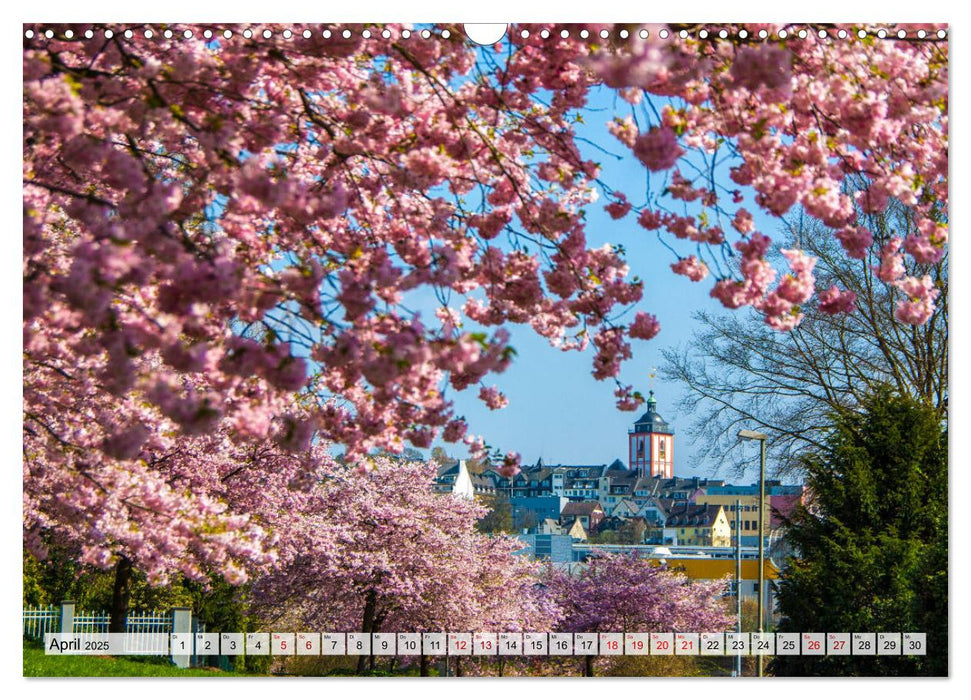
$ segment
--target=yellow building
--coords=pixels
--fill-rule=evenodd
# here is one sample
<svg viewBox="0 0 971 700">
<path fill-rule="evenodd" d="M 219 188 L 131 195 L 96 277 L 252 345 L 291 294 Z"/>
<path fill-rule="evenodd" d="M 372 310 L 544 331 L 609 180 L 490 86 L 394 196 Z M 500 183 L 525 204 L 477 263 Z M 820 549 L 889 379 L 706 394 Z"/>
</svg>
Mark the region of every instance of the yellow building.
<svg viewBox="0 0 971 700">
<path fill-rule="evenodd" d="M 730 583 L 734 580 L 736 563 L 733 559 L 688 558 L 666 557 L 664 562 L 671 570 L 683 573 L 692 581 L 725 581 Z M 741 562 L 740 572 L 739 591 L 743 600 L 758 600 L 758 560 L 746 559 Z M 765 559 L 764 576 L 766 583 L 763 594 L 765 607 L 770 617 L 775 606 L 773 590 L 769 582 L 778 579 L 780 571 L 771 559 Z"/>
<path fill-rule="evenodd" d="M 735 559 L 689 558 L 665 557 L 665 563 L 673 570 L 685 573 L 691 580 L 719 580 L 734 577 L 736 564 Z M 743 559 L 741 563 L 741 580 L 746 581 L 756 582 L 758 578 L 758 559 Z M 779 569 L 771 559 L 765 559 L 765 580 L 776 580 L 779 576 Z"/>
<path fill-rule="evenodd" d="M 707 488 L 704 493 L 699 493 L 695 498 L 695 503 L 699 505 L 708 505 L 719 506 L 724 509 L 729 525 L 730 536 L 733 538 L 735 534 L 736 504 L 739 508 L 741 543 L 746 546 L 755 546 L 758 542 L 759 495 L 757 487 L 751 486 L 742 487 L 734 486 Z M 766 535 L 770 536 L 770 497 L 767 492 L 764 503 L 765 507 L 765 527 Z"/>
<path fill-rule="evenodd" d="M 675 538 L 674 545 L 679 546 L 728 547 L 732 545 L 732 532 L 724 508 L 719 505 L 708 505 L 688 504 L 672 509 L 667 515 L 664 526 L 665 538 Z"/>
</svg>

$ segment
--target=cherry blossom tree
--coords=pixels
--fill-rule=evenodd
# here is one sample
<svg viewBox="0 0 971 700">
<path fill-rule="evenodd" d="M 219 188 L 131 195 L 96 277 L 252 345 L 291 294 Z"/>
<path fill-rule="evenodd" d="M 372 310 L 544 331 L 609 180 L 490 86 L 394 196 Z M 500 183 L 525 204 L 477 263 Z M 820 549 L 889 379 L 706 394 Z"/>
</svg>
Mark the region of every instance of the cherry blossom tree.
<svg viewBox="0 0 971 700">
<path fill-rule="evenodd" d="M 106 556 L 93 523 L 137 510 L 161 511 L 191 547 L 210 548 L 206 561 L 230 560 L 246 512 L 220 525 L 234 537 L 202 537 L 227 502 L 190 478 L 183 489 L 164 489 L 149 459 L 156 442 L 210 436 L 233 451 L 268 442 L 299 456 L 319 440 L 344 445 L 349 462 L 364 463 L 371 451 L 428 447 L 437 435 L 481 453 L 486 445 L 456 412 L 447 392 L 471 389 L 493 410 L 507 402 L 491 378 L 513 361 L 508 326 L 524 324 L 562 350 L 593 349 L 593 376 L 615 382 L 618 407 L 635 410 L 643 398 L 616 378 L 636 339 L 651 339 L 661 328 L 649 310 L 637 308 L 645 283 L 632 275 L 620 245 L 589 245 L 586 211 L 602 204 L 614 219 L 630 216 L 673 248 L 672 270 L 700 283 L 713 274 L 712 294 L 729 308 L 752 306 L 778 331 L 794 328 L 815 293 L 814 258 L 795 248 L 783 252 L 789 269 L 781 275 L 768 260 L 772 232 L 756 231 L 754 211 L 779 218 L 797 206 L 820 221 L 852 258 L 877 245 L 859 218 L 898 202 L 907 208 L 906 226 L 880 248 L 879 280 L 900 292 L 896 318 L 919 326 L 933 313 L 938 293 L 929 276 L 906 272 L 942 260 L 947 240 L 948 47 L 935 26 L 865 26 L 784 28 L 775 26 L 631 27 L 528 25 L 511 27 L 506 44 L 477 50 L 456 26 L 435 27 L 432 38 L 393 25 L 176 27 L 60 26 L 34 28 L 24 42 L 23 180 L 25 537 L 35 546 L 37 532 L 84 523 L 90 559 Z M 595 90 L 615 90 L 630 110 L 611 117 L 609 130 L 645 169 L 647 186 L 638 192 L 606 183 L 579 130 L 584 107 Z M 854 294 L 836 285 L 814 295 L 822 312 L 851 313 Z M 508 453 L 502 468 L 514 473 L 519 456 Z"/>
<path fill-rule="evenodd" d="M 685 575 L 671 571 L 655 562 L 632 555 L 605 554 L 589 559 L 585 567 L 575 576 L 556 570 L 550 571 L 550 587 L 562 613 L 556 629 L 573 632 L 714 632 L 728 630 L 733 622 L 722 596 L 727 586 L 725 581 L 691 582 Z M 593 675 L 593 657 L 586 657 L 585 675 Z"/>
<path fill-rule="evenodd" d="M 239 446 L 222 433 L 185 438 L 173 423 L 158 422 L 159 432 L 137 437 L 141 447 L 135 452 L 121 442 L 107 446 L 110 456 L 96 457 L 80 445 L 92 434 L 83 426 L 63 420 L 63 413 L 52 410 L 27 427 L 24 446 L 24 543 L 32 554 L 43 559 L 51 543 L 67 549 L 82 566 L 115 569 L 111 617 L 112 631 L 123 631 L 133 571 L 144 573 L 152 585 L 163 585 L 175 575 L 206 583 L 218 575 L 231 584 L 243 583 L 253 572 L 274 564 L 279 536 L 273 529 L 278 512 L 297 507 L 306 497 L 306 490 L 324 470 L 336 466 L 320 445 L 297 456 L 268 441 Z M 51 406 L 61 407 L 82 401 L 81 413 L 91 415 L 110 413 L 127 421 L 130 433 L 147 430 L 140 418 L 148 409 L 127 401 L 118 406 L 100 405 L 50 389 L 45 395 Z M 44 426 L 42 435 L 33 426 Z"/>
<path fill-rule="evenodd" d="M 672 42 L 647 40 L 619 55 L 592 57 L 599 74 L 635 104 L 657 95 L 679 98 L 653 113 L 659 120 L 647 128 L 632 117 L 615 121 L 613 132 L 650 171 L 670 171 L 667 190 L 675 200 L 702 203 L 701 213 L 686 216 L 649 207 L 642 210 L 638 222 L 649 230 L 665 229 L 684 241 L 724 246 L 728 224 L 743 238 L 732 246 L 742 255 L 738 264 L 725 266 L 715 255 L 708 259 L 721 271 L 711 293 L 729 308 L 751 305 L 763 313 L 770 327 L 789 331 L 804 317 L 801 308 L 814 295 L 813 258 L 798 250 L 782 250 L 790 270 L 771 288 L 778 275 L 766 258 L 771 240 L 757 230 L 738 186 L 754 189 L 756 206 L 779 218 L 797 206 L 819 221 L 840 241 L 847 257 L 864 258 L 874 235 L 858 221 L 860 214 L 882 214 L 893 200 L 909 208 L 904 230 L 881 250 L 880 280 L 904 293 L 895 310 L 898 321 L 922 325 L 933 312 L 937 293 L 929 275 L 908 275 L 902 263 L 905 254 L 918 264 L 931 265 L 942 260 L 947 238 L 947 45 L 936 43 L 936 27 L 901 29 L 912 41 L 904 41 L 860 27 L 812 27 L 786 32 L 784 41 L 763 41 L 762 34 L 783 35 L 776 26 L 749 26 L 742 41 L 708 41 L 689 38 Z M 834 285 L 817 295 L 820 312 L 839 313 L 853 310 L 855 295 Z M 674 263 L 673 271 L 700 280 L 709 266 L 693 255 Z M 682 146 L 700 151 L 703 166 L 683 174 Z M 730 186 L 717 180 L 720 150 L 728 149 Z"/>
<path fill-rule="evenodd" d="M 280 513 L 277 531 L 283 543 L 278 564 L 254 582 L 258 612 L 269 622 L 285 622 L 295 628 L 374 632 L 504 631 L 548 628 L 556 616 L 556 608 L 540 587 L 539 566 L 527 557 L 515 553 L 524 546 L 509 537 L 483 535 L 474 528 L 484 509 L 471 501 L 453 495 L 435 493 L 432 488 L 435 466 L 422 463 L 398 463 L 379 457 L 371 470 L 337 469 L 310 491 L 301 509 Z M 358 670 L 363 670 L 368 659 L 361 657 Z"/>
</svg>

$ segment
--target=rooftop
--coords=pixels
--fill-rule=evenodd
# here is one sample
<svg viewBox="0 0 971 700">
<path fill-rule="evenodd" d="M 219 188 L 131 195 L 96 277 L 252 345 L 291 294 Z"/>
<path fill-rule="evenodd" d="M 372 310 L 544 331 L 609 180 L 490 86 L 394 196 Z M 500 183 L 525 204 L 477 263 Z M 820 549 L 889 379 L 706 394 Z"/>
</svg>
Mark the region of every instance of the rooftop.
<svg viewBox="0 0 971 700">
<path fill-rule="evenodd" d="M 657 405 L 654 396 L 653 391 L 651 391 L 647 403 L 647 410 L 635 423 L 633 429 L 629 432 L 640 433 L 661 433 L 674 435 L 673 431 L 656 410 Z"/>
</svg>

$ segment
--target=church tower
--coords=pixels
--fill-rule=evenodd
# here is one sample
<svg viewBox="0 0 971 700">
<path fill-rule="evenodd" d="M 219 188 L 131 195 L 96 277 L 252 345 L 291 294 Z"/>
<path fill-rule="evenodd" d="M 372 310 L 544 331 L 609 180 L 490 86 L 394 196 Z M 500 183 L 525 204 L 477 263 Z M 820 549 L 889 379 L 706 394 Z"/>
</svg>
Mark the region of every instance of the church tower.
<svg viewBox="0 0 971 700">
<path fill-rule="evenodd" d="M 656 410 L 657 406 L 652 389 L 647 402 L 647 410 L 635 423 L 633 429 L 629 429 L 629 464 L 631 468 L 637 470 L 642 477 L 659 476 L 665 478 L 673 478 L 673 432 Z"/>
</svg>

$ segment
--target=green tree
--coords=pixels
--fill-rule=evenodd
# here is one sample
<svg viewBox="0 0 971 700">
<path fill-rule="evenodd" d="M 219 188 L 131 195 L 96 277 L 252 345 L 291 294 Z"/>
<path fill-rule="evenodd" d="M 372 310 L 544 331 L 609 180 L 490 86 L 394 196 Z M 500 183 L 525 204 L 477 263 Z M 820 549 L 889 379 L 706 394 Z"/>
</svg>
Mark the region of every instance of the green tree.
<svg viewBox="0 0 971 700">
<path fill-rule="evenodd" d="M 194 617 L 210 631 L 258 631 L 261 621 L 248 612 L 250 601 L 249 584 L 238 586 L 229 584 L 222 577 L 214 576 L 205 583 L 192 581 L 177 575 L 163 585 L 152 585 L 143 572 L 132 570 L 130 577 L 130 599 L 126 612 L 147 611 L 167 611 L 176 606 L 192 608 Z M 23 552 L 23 606 L 28 607 L 55 605 L 64 600 L 74 600 L 79 611 L 91 612 L 108 611 L 112 605 L 115 570 L 105 570 L 79 564 L 77 552 L 51 543 L 48 549 L 48 560 L 40 561 L 27 552 Z M 261 671 L 268 667 L 269 657 L 240 657 L 229 660 L 228 664 L 238 670 Z"/>
<path fill-rule="evenodd" d="M 621 543 L 626 544 L 642 544 L 644 541 L 644 536 L 647 528 L 644 520 L 640 518 L 629 518 L 624 521 L 617 530 Z"/>
<path fill-rule="evenodd" d="M 617 530 L 605 529 L 589 535 L 588 542 L 592 544 L 619 544 L 623 543 L 621 538 Z"/>
<path fill-rule="evenodd" d="M 948 545 L 947 460 L 947 431 L 933 407 L 882 387 L 863 401 L 862 412 L 836 414 L 823 449 L 803 460 L 812 496 L 807 506 L 799 508 L 788 522 L 788 535 L 796 553 L 784 569 L 777 589 L 781 619 L 778 631 L 803 632 L 926 632 L 927 640 L 926 656 L 777 656 L 771 669 L 778 675 L 948 675 L 947 549 Z"/>
<path fill-rule="evenodd" d="M 442 446 L 436 446 L 432 448 L 430 455 L 430 461 L 434 462 L 439 465 L 449 464 L 455 461 L 453 457 L 452 458 Z"/>
<path fill-rule="evenodd" d="M 67 548 L 49 545 L 47 561 L 39 561 L 27 552 L 23 552 L 23 601 L 25 606 L 38 606 L 55 605 L 64 600 L 75 600 L 78 609 L 90 612 L 107 611 L 111 609 L 115 579 L 115 569 L 104 570 L 78 563 L 78 553 Z M 175 606 L 192 606 L 195 600 L 179 575 L 164 585 L 151 585 L 145 575 L 137 570 L 130 575 L 129 610 L 165 610 Z"/>
<path fill-rule="evenodd" d="M 476 525 L 477 530 L 485 534 L 506 533 L 511 533 L 515 531 L 510 501 L 504 496 L 497 494 L 479 496 L 478 499 L 481 504 L 489 509 L 488 513 L 479 520 Z"/>
</svg>

